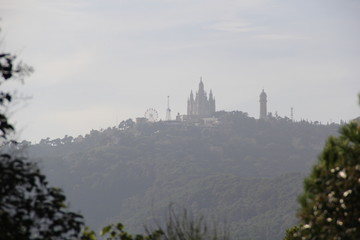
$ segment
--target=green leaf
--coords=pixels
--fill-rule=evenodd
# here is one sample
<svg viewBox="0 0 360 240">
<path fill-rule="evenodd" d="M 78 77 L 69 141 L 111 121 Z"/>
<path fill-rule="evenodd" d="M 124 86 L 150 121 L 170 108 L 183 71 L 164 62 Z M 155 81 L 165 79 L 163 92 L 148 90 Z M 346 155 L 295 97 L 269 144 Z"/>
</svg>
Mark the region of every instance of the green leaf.
<svg viewBox="0 0 360 240">
<path fill-rule="evenodd" d="M 116 227 L 119 231 L 123 231 L 124 227 L 122 223 L 118 223 L 116 226 Z"/>
<path fill-rule="evenodd" d="M 106 226 L 101 230 L 100 235 L 103 236 L 105 235 L 111 230 L 112 226 L 113 225 L 109 225 L 107 226 Z"/>
<path fill-rule="evenodd" d="M 83 230 L 81 238 L 81 240 L 96 240 L 96 236 L 93 230 L 90 230 L 89 227 L 86 226 Z"/>
</svg>

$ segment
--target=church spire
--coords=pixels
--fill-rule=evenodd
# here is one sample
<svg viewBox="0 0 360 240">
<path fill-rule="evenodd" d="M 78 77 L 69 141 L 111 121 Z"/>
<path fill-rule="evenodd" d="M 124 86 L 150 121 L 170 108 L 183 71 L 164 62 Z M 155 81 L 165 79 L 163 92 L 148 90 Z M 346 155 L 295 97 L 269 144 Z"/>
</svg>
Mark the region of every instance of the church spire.
<svg viewBox="0 0 360 240">
<path fill-rule="evenodd" d="M 202 81 L 202 77 L 200 77 L 199 90 L 199 92 L 203 92 L 204 90 L 204 85 Z"/>
</svg>

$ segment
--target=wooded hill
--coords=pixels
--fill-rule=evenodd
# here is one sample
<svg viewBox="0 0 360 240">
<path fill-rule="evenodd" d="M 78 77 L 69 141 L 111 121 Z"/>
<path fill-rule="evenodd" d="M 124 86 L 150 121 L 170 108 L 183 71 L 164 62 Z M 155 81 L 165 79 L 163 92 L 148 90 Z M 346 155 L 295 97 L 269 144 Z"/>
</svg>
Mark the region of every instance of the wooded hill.
<svg viewBox="0 0 360 240">
<path fill-rule="evenodd" d="M 142 232 L 144 224 L 150 224 L 165 214 L 170 202 L 185 208 L 194 213 L 221 223 L 225 221 L 229 231 L 240 239 L 282 239 L 285 229 L 296 223 L 297 197 L 302 188 L 302 181 L 316 160 L 328 136 L 337 134 L 338 124 L 325 125 L 303 121 L 295 123 L 286 118 L 270 118 L 266 120 L 259 120 L 249 117 L 244 112 L 218 112 L 214 115 L 220 120 L 214 125 L 207 125 L 182 122 L 163 122 L 136 124 L 131 120 L 121 122 L 119 126 L 98 131 L 93 129 L 88 135 L 75 137 L 66 136 L 62 139 L 44 139 L 28 148 L 29 155 L 39 161 L 49 179 L 51 184 L 63 188 L 73 210 L 79 210 L 85 217 L 86 223 L 96 229 L 111 222 L 123 222 L 131 232 Z"/>
</svg>

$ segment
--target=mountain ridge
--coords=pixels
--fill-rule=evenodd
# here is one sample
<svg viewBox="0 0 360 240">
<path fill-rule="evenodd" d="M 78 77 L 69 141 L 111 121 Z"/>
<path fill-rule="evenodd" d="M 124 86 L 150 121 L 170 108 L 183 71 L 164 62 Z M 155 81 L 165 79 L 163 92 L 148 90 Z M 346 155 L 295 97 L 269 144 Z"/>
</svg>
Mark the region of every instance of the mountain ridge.
<svg viewBox="0 0 360 240">
<path fill-rule="evenodd" d="M 143 224 L 150 224 L 155 217 L 161 218 L 171 202 L 186 207 L 189 211 L 211 218 L 227 218 L 231 232 L 240 239 L 248 239 L 281 238 L 286 228 L 296 223 L 295 214 L 297 205 L 296 200 L 302 186 L 302 180 L 316 160 L 328 136 L 337 134 L 338 124 L 324 125 L 306 122 L 294 122 L 286 118 L 270 118 L 266 120 L 259 120 L 249 117 L 244 112 L 217 112 L 214 116 L 219 120 L 217 125 L 207 126 L 187 123 L 161 122 L 136 124 L 131 120 L 123 121 L 119 126 L 99 131 L 94 130 L 85 136 L 73 137 L 67 136 L 62 139 L 45 139 L 28 148 L 29 154 L 36 159 L 42 159 L 40 163 L 52 184 L 63 187 L 73 209 L 78 209 L 83 213 L 88 224 L 95 229 L 115 221 L 122 221 L 132 231 L 137 232 L 142 230 Z"/>
</svg>

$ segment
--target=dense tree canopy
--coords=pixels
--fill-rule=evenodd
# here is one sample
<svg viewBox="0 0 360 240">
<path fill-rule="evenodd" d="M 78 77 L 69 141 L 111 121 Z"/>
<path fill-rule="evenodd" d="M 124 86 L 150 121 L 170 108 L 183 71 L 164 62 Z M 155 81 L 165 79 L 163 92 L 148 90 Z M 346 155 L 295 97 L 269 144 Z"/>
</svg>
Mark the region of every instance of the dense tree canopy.
<svg viewBox="0 0 360 240">
<path fill-rule="evenodd" d="M 338 125 L 325 125 L 303 121 L 295 122 L 285 118 L 271 118 L 267 121 L 254 119 L 241 112 L 217 112 L 216 116 L 220 121 L 215 125 L 197 125 L 186 122 L 160 122 L 140 124 L 125 120 L 118 126 L 100 130 L 93 130 L 86 135 L 53 139 L 46 138 L 28 148 L 30 155 L 40 160 L 48 179 L 56 185 L 62 186 L 74 207 L 81 210 L 85 217 L 87 224 L 96 230 L 112 222 L 122 222 L 130 232 L 141 232 L 143 224 L 152 222 L 154 218 L 161 218 L 171 201 L 186 207 L 194 213 L 212 218 L 226 219 L 230 231 L 242 239 L 281 239 L 285 229 L 296 223 L 296 197 L 300 193 L 302 180 L 313 164 L 327 137 L 337 133 Z"/>
<path fill-rule="evenodd" d="M 65 197 L 60 189 L 49 187 L 45 177 L 39 170 L 36 165 L 23 158 L 16 157 L 6 154 L 0 154 L 0 233 L 2 239 L 26 240 L 31 239 L 76 239 L 82 227 L 82 217 L 75 213 L 66 210 L 65 201 Z"/>
<path fill-rule="evenodd" d="M 360 127 L 357 123 L 353 122 L 342 127 L 340 137 L 330 137 L 326 144 L 317 164 L 314 167 L 310 175 L 305 181 L 304 188 L 304 192 L 300 198 L 301 208 L 299 211 L 299 215 L 302 222 L 302 226 L 297 234 L 306 239 L 330 240 L 351 239 L 360 239 L 360 146 Z"/>
</svg>

